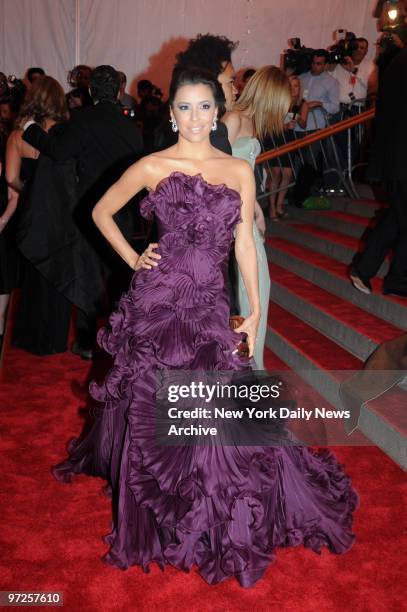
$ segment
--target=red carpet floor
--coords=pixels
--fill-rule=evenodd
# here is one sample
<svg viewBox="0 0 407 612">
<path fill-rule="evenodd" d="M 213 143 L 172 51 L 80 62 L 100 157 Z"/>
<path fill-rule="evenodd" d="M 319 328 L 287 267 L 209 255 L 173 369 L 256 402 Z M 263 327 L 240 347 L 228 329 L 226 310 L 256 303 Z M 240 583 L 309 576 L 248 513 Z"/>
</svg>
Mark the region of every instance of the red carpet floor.
<svg viewBox="0 0 407 612">
<path fill-rule="evenodd" d="M 115 610 L 216 611 L 333 611 L 357 609 L 361 612 L 398 612 L 405 608 L 406 480 L 404 472 L 378 449 L 371 447 L 335 449 L 361 497 L 361 505 L 355 516 L 354 530 L 358 537 L 355 546 L 344 556 L 335 556 L 324 550 L 321 556 L 301 547 L 279 550 L 276 562 L 270 566 L 264 578 L 252 589 L 244 590 L 233 580 L 209 587 L 194 570 L 187 575 L 168 566 L 164 572 L 152 564 L 150 574 L 145 574 L 137 567 L 122 571 L 103 564 L 99 559 L 107 548 L 100 538 L 110 531 L 110 502 L 102 493 L 103 480 L 79 476 L 73 484 L 65 485 L 54 480 L 49 471 L 50 466 L 65 457 L 65 442 L 82 429 L 89 365 L 68 353 L 45 358 L 39 358 L 6 346 L 0 394 L 1 416 L 1 464 L 2 468 L 0 590 L 63 591 L 66 610 L 107 611 Z M 282 369 L 278 359 L 268 353 L 268 366 Z"/>
</svg>

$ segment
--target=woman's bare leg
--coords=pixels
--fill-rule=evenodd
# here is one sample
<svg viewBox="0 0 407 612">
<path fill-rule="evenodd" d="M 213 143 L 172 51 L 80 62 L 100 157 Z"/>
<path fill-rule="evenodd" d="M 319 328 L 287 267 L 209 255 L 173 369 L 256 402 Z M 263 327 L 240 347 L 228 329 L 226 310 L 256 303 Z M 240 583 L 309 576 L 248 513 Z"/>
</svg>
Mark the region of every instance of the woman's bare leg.
<svg viewBox="0 0 407 612">
<path fill-rule="evenodd" d="M 276 189 L 280 187 L 280 183 L 282 178 L 282 175 L 280 167 L 271 167 L 271 186 L 269 181 L 268 187 L 272 189 Z M 274 220 L 278 218 L 277 211 L 277 198 L 278 192 L 273 194 L 269 198 L 269 217 Z"/>
<path fill-rule="evenodd" d="M 280 184 L 280 188 L 285 188 L 279 191 L 276 203 L 276 214 L 281 216 L 284 215 L 284 203 L 288 188 L 292 178 L 293 173 L 291 168 L 286 167 L 282 169 L 282 176 Z"/>
</svg>

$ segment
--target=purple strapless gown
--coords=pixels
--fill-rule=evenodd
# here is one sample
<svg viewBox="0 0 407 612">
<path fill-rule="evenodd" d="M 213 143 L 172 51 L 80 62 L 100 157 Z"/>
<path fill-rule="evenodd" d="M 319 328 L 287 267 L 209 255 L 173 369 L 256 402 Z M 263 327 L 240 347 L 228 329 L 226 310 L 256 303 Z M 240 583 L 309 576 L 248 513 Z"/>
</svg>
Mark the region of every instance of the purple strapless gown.
<svg viewBox="0 0 407 612">
<path fill-rule="evenodd" d="M 234 352 L 241 337 L 229 329 L 229 305 L 225 282 L 228 256 L 235 226 L 240 221 L 240 194 L 225 185 L 209 185 L 202 177 L 173 172 L 140 205 L 145 218 L 156 217 L 159 227 L 159 251 L 162 257 L 157 268 L 135 272 L 128 292 L 123 295 L 111 317 L 109 326 L 98 331 L 99 344 L 114 357 L 114 364 L 102 385 L 91 383 L 90 394 L 104 405 L 90 432 L 83 438 L 76 438 L 69 444 L 69 458 L 52 469 L 55 478 L 69 482 L 74 474 L 83 473 L 104 478 L 113 502 L 112 532 L 104 538 L 110 547 L 102 560 L 124 570 L 135 563 L 146 571 L 153 560 L 162 568 L 169 563 L 184 571 L 196 564 L 202 577 L 211 585 L 234 575 L 244 588 L 254 585 L 274 558 L 276 548 L 303 544 L 319 554 L 324 545 L 333 553 L 343 553 L 351 547 L 355 536 L 351 533 L 352 513 L 358 505 L 358 496 L 333 454 L 329 450 L 316 451 L 304 446 L 188 446 L 170 447 L 154 445 L 155 369 L 247 370 L 251 365 Z"/>
</svg>

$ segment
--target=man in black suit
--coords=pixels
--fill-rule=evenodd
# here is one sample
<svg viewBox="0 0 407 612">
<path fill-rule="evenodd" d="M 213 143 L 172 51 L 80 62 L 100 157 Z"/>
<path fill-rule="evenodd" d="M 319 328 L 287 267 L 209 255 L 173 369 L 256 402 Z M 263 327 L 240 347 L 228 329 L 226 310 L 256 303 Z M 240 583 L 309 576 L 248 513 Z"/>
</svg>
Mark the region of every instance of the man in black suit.
<svg viewBox="0 0 407 612">
<path fill-rule="evenodd" d="M 75 262 L 82 260 L 87 268 L 86 274 L 75 264 L 62 272 L 72 287 L 69 275 L 74 275 L 77 280 L 76 287 L 67 297 L 79 307 L 77 319 L 77 334 L 72 350 L 84 358 L 92 358 L 96 332 L 96 318 L 106 300 L 104 279 L 109 275 L 115 277 L 123 264 L 94 226 L 91 216 L 92 209 L 98 200 L 129 166 L 141 156 L 143 147 L 141 134 L 135 123 L 123 115 L 118 100 L 120 81 L 118 72 L 110 66 L 99 66 L 93 70 L 90 81 L 90 92 L 95 105 L 74 110 L 68 123 L 56 126 L 47 133 L 31 120 L 24 125 L 24 139 L 43 154 L 57 161 L 75 159 L 77 176 L 77 202 L 72 215 L 74 224 L 83 237 L 82 244 L 84 256 L 75 258 Z M 117 222 L 129 240 L 130 212 L 128 205 L 118 214 Z M 100 287 L 92 295 L 86 294 L 86 280 L 87 276 L 93 287 Z M 59 246 L 56 238 L 50 250 L 50 258 Z M 58 285 L 64 285 L 63 279 L 59 279 Z M 95 284 L 95 277 L 101 281 Z"/>
<path fill-rule="evenodd" d="M 407 181 L 406 162 L 407 140 L 407 46 L 403 46 L 379 76 L 379 87 L 375 123 L 375 139 L 368 171 L 369 178 L 384 181 L 388 197 L 389 208 L 367 238 L 363 252 L 355 257 L 349 276 L 355 288 L 365 293 L 371 293 L 370 278 L 374 277 L 391 248 L 394 252 L 393 259 L 388 273 L 384 281 L 383 293 L 407 297 Z M 404 7 L 407 13 L 407 1 Z"/>
</svg>

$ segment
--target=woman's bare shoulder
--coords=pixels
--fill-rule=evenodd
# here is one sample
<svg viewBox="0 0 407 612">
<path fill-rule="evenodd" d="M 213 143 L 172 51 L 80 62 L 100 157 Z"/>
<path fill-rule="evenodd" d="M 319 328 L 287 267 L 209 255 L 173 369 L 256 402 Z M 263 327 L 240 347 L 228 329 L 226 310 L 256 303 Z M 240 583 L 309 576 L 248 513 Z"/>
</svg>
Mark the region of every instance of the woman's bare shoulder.
<svg viewBox="0 0 407 612">
<path fill-rule="evenodd" d="M 253 174 L 252 168 L 249 162 L 241 158 L 235 157 L 229 155 L 225 155 L 225 158 L 221 158 L 224 162 L 225 170 L 228 169 L 237 175 L 250 173 Z"/>
<path fill-rule="evenodd" d="M 175 146 L 168 147 L 169 148 L 156 152 L 150 154 L 142 158 L 143 163 L 145 167 L 151 174 L 159 179 L 172 167 L 177 164 L 178 159 L 174 152 Z"/>
<path fill-rule="evenodd" d="M 171 158 L 167 156 L 162 155 L 163 152 L 156 152 L 143 157 L 129 167 L 128 173 L 129 177 L 137 177 L 138 180 L 143 182 L 146 188 L 150 190 L 155 188 L 155 185 L 165 176 L 168 171 L 168 168 L 171 164 Z"/>
<path fill-rule="evenodd" d="M 176 156 L 174 155 L 176 147 L 176 145 L 172 145 L 172 146 L 162 150 L 154 152 L 144 157 L 143 159 L 157 162 L 157 160 L 167 160 L 167 161 L 175 158 Z"/>
<path fill-rule="evenodd" d="M 7 143 L 14 146 L 20 146 L 23 142 L 22 137 L 23 133 L 23 129 L 14 129 L 10 134 L 7 140 Z"/>
<path fill-rule="evenodd" d="M 239 126 L 240 126 L 241 122 L 241 115 L 240 111 L 236 110 L 230 110 L 232 111 L 227 111 L 223 116 L 221 120 L 223 122 L 228 125 Z"/>
<path fill-rule="evenodd" d="M 27 157 L 36 159 L 39 155 L 39 151 L 23 140 L 23 133 L 24 133 L 22 129 L 14 129 L 10 134 L 7 141 L 7 146 L 8 150 L 14 149 L 20 157 Z"/>
<path fill-rule="evenodd" d="M 223 182 L 232 188 L 240 192 L 247 183 L 248 182 L 254 181 L 254 174 L 251 165 L 245 160 L 230 156 L 226 156 L 227 159 L 218 160 L 218 166 L 216 172 L 217 174 L 221 174 L 223 178 Z"/>
</svg>

